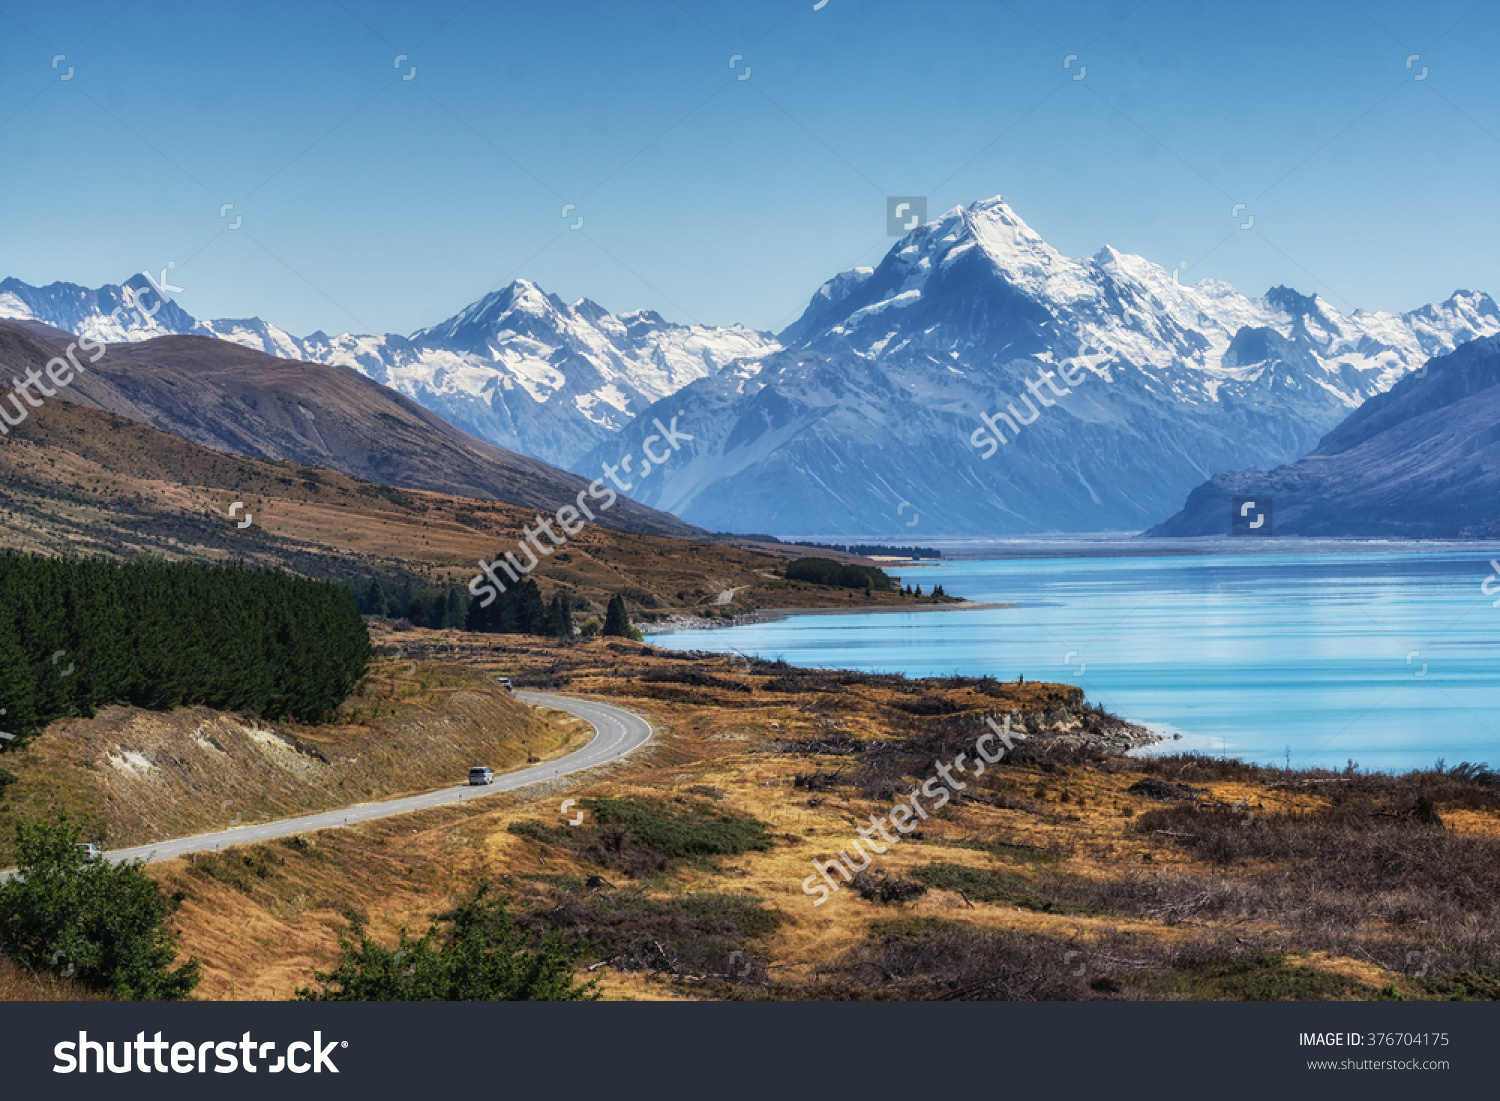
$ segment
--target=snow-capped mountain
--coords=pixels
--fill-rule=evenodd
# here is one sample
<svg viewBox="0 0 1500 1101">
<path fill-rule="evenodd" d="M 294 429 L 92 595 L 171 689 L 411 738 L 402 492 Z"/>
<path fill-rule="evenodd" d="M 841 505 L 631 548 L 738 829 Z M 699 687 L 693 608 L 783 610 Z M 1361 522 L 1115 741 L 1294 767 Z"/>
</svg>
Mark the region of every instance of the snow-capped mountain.
<svg viewBox="0 0 1500 1101">
<path fill-rule="evenodd" d="M 152 282 L 138 274 L 123 284 L 93 290 L 62 282 L 38 289 L 11 278 L 0 282 L 0 318 L 39 321 L 76 334 L 116 342 L 142 340 L 168 334 L 213 335 L 275 356 L 351 367 L 409 397 L 481 439 L 560 465 L 568 465 L 600 441 L 614 435 L 647 405 L 738 360 L 764 357 L 780 347 L 770 336 L 738 326 L 719 328 L 670 324 L 650 310 L 614 315 L 586 298 L 570 305 L 523 279 L 489 295 L 440 324 L 407 336 L 314 333 L 301 338 L 259 318 L 198 321 L 156 290 Z"/>
<path fill-rule="evenodd" d="M 194 333 L 210 334 L 166 295 L 159 294 L 152 282 L 139 272 L 120 284 L 108 285 L 95 290 L 66 282 L 36 288 L 10 277 L 0 282 L 0 319 L 38 321 L 73 334 L 113 343 L 146 340 L 161 336 Z"/>
<path fill-rule="evenodd" d="M 1437 354 L 1500 330 L 1500 310 L 1486 294 L 1460 291 L 1444 302 L 1407 313 L 1340 313 L 1323 300 L 1279 287 L 1255 299 L 1216 279 L 1181 286 L 1165 268 L 1106 247 L 1088 259 L 1065 258 L 997 198 L 952 210 L 899 240 L 877 268 L 846 271 L 818 289 L 802 317 L 780 335 L 783 348 L 760 361 L 735 362 L 660 402 L 572 467 L 586 476 L 647 443 L 655 422 L 673 417 L 695 439 L 629 493 L 709 529 L 797 534 L 979 534 L 1138 529 L 1174 513 L 1189 490 L 1220 470 L 1285 463 L 1305 454 L 1352 410 Z"/>
</svg>

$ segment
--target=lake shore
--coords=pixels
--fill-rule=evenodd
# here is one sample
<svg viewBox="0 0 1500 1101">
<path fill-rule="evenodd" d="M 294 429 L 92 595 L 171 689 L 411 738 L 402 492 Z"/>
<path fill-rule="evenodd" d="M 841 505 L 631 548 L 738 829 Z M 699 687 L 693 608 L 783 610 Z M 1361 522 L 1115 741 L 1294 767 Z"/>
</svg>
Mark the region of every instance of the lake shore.
<svg viewBox="0 0 1500 1101">
<path fill-rule="evenodd" d="M 858 607 L 766 609 L 742 614 L 732 618 L 724 617 L 712 619 L 700 616 L 675 614 L 653 623 L 639 625 L 642 632 L 647 636 L 694 630 L 705 630 L 783 621 L 793 617 L 824 615 L 860 615 L 964 610 L 971 611 L 1007 608 L 1018 606 L 1011 603 L 975 601 L 954 601 L 930 604 Z"/>
</svg>

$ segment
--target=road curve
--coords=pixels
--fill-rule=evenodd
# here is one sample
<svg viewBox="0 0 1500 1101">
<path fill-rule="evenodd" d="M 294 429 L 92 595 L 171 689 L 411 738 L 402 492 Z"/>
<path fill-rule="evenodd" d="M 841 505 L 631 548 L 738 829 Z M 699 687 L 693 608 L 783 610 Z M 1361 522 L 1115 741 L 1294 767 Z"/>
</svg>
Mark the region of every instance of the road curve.
<svg viewBox="0 0 1500 1101">
<path fill-rule="evenodd" d="M 234 845 L 261 842 L 317 830 L 340 827 L 478 799 L 575 774 L 620 759 L 647 743 L 655 731 L 644 717 L 612 705 L 541 692 L 516 691 L 514 695 L 524 703 L 563 710 L 592 724 L 596 736 L 584 747 L 564 757 L 539 765 L 497 775 L 492 785 L 470 787 L 467 783 L 418 795 L 355 805 L 334 811 L 238 827 L 222 831 L 107 852 L 105 858 L 114 862 L 139 859 L 150 863 L 196 852 L 212 851 Z M 0 880 L 8 879 L 12 873 L 3 873 Z"/>
</svg>

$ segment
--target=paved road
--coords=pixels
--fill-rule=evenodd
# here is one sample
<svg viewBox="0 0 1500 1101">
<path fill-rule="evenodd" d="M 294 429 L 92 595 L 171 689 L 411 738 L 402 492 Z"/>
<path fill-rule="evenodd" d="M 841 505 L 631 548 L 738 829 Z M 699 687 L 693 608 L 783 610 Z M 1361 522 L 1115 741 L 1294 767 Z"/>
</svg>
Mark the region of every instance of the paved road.
<svg viewBox="0 0 1500 1101">
<path fill-rule="evenodd" d="M 548 693 L 517 691 L 515 696 L 527 704 L 561 709 L 592 724 L 596 735 L 586 746 L 564 757 L 540 765 L 496 775 L 494 785 L 472 786 L 465 784 L 413 796 L 356 805 L 340 810 L 246 826 L 105 853 L 106 858 L 117 862 L 136 858 L 150 862 L 242 844 L 261 842 L 302 833 L 386 818 L 429 808 L 465 802 L 578 773 L 620 759 L 647 743 L 654 730 L 645 718 L 615 706 Z M 4 873 L 0 879 L 9 878 L 12 873 Z"/>
</svg>

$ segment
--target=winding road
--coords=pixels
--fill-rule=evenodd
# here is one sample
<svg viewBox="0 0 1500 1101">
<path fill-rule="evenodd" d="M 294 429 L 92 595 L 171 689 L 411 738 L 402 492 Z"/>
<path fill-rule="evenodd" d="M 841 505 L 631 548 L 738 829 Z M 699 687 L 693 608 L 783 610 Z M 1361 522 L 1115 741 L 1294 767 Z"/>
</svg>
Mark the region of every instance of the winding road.
<svg viewBox="0 0 1500 1101">
<path fill-rule="evenodd" d="M 655 731 L 644 717 L 611 705 L 548 693 L 519 691 L 513 694 L 524 703 L 562 710 L 592 724 L 596 736 L 585 746 L 568 755 L 546 763 L 496 775 L 493 785 L 475 786 L 465 784 L 421 794 L 372 803 L 358 804 L 339 810 L 245 826 L 104 853 L 105 858 L 116 863 L 134 859 L 150 862 L 237 845 L 271 840 L 311 831 L 340 827 L 478 799 L 579 773 L 620 759 L 647 743 Z M 0 882 L 15 873 L 0 873 Z"/>
</svg>

